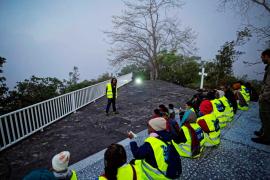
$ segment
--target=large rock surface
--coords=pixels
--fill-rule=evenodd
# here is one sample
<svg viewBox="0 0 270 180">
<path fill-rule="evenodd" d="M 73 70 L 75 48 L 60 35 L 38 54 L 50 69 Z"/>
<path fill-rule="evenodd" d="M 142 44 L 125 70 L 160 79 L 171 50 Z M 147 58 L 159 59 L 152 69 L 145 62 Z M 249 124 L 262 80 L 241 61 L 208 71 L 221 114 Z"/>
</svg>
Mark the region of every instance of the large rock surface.
<svg viewBox="0 0 270 180">
<path fill-rule="evenodd" d="M 119 89 L 119 96 L 117 100 L 117 106 L 120 114 L 116 115 L 105 116 L 105 110 L 107 101 L 105 97 L 98 100 L 94 103 L 88 105 L 74 113 L 45 128 L 43 132 L 39 132 L 35 134 L 15 145 L 0 153 L 1 157 L 5 157 L 8 161 L 11 167 L 11 179 L 20 179 L 29 171 L 38 168 L 50 168 L 53 155 L 61 151 L 66 150 L 71 151 L 71 159 L 70 164 L 77 162 L 105 148 L 109 145 L 125 139 L 127 130 L 132 130 L 136 133 L 146 129 L 146 123 L 149 119 L 152 113 L 153 109 L 157 108 L 159 104 L 163 104 L 167 105 L 171 103 L 178 107 L 186 102 L 196 92 L 193 90 L 162 81 L 146 81 L 140 85 L 136 85 L 132 82 L 124 86 Z"/>
</svg>

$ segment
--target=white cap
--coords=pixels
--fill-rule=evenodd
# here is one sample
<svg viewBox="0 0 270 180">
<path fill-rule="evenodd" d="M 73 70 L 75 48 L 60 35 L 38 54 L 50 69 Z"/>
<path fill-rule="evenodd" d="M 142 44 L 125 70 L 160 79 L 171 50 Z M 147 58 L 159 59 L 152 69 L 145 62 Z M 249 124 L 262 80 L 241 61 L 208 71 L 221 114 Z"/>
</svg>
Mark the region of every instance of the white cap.
<svg viewBox="0 0 270 180">
<path fill-rule="evenodd" d="M 68 165 L 70 157 L 70 155 L 69 151 L 63 151 L 60 153 L 55 155 L 52 159 L 52 166 L 53 170 L 57 171 L 58 172 L 63 171 L 68 169 Z"/>
</svg>

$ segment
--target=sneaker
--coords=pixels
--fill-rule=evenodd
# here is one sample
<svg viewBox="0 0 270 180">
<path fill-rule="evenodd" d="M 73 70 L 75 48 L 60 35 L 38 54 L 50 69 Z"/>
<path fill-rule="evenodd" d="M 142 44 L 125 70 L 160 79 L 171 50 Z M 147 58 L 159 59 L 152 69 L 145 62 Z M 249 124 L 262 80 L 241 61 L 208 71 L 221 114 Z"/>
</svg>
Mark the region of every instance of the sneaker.
<svg viewBox="0 0 270 180">
<path fill-rule="evenodd" d="M 109 113 L 106 113 L 106 116 L 109 116 Z"/>
<path fill-rule="evenodd" d="M 114 111 L 114 114 L 119 114 L 119 112 L 118 111 Z"/>
<path fill-rule="evenodd" d="M 256 143 L 267 145 L 270 145 L 270 140 L 266 140 L 261 137 L 257 138 L 251 138 L 252 141 Z"/>
<path fill-rule="evenodd" d="M 262 131 L 254 131 L 254 135 L 258 136 L 259 137 L 263 135 Z"/>
</svg>

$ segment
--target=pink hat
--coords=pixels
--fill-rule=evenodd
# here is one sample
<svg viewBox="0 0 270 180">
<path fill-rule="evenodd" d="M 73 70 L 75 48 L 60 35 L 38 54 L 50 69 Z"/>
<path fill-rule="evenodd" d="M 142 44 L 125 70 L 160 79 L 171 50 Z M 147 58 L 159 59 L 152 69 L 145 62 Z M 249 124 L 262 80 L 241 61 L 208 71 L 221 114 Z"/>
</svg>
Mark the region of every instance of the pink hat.
<svg viewBox="0 0 270 180">
<path fill-rule="evenodd" d="M 156 131 L 166 130 L 167 125 L 167 121 L 163 118 L 162 117 L 159 117 L 149 120 L 148 124 Z"/>
</svg>

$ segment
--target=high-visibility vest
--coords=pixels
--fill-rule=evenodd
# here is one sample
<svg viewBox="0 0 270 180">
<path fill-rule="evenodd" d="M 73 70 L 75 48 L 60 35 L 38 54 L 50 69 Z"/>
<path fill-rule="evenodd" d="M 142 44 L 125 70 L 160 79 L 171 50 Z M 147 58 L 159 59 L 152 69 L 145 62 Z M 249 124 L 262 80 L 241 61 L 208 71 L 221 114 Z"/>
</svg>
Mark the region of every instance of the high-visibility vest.
<svg viewBox="0 0 270 180">
<path fill-rule="evenodd" d="M 145 142 L 148 142 L 151 146 L 154 152 L 155 159 L 158 167 L 158 169 L 153 167 L 148 163 L 144 160 L 141 161 L 141 165 L 142 173 L 145 179 L 169 179 L 165 176 L 167 171 L 168 165 L 165 161 L 167 157 L 166 150 L 168 149 L 166 143 L 159 139 L 154 137 L 149 137 L 145 139 Z"/>
<path fill-rule="evenodd" d="M 233 109 L 232 107 L 231 109 L 228 99 L 224 96 L 220 97 L 219 100 L 223 103 L 225 107 L 225 111 L 223 112 L 225 112 L 225 116 L 226 116 L 229 118 L 226 120 L 230 121 L 234 120 L 233 119 L 234 114 Z"/>
<path fill-rule="evenodd" d="M 225 112 L 225 107 L 221 105 L 223 104 L 218 100 L 218 99 L 215 99 L 210 101 L 212 104 L 213 108 L 213 112 L 216 117 L 219 121 L 219 124 L 221 128 L 225 127 L 227 125 L 226 122 L 228 121 L 228 117 L 226 116 L 224 110 Z"/>
<path fill-rule="evenodd" d="M 219 121 L 215 116 L 215 115 L 211 113 L 212 114 L 207 114 L 203 116 L 198 118 L 196 122 L 198 123 L 199 121 L 204 120 L 206 123 L 210 132 L 205 132 L 205 141 L 204 145 L 207 146 L 214 146 L 220 144 L 220 130 Z"/>
<path fill-rule="evenodd" d="M 107 89 L 106 95 L 107 93 L 107 97 L 108 99 L 113 98 L 112 86 L 111 83 L 108 83 L 107 86 L 106 90 Z M 115 91 L 116 95 L 115 93 L 115 98 L 117 98 L 117 86 L 116 88 L 116 93 Z"/>
<path fill-rule="evenodd" d="M 122 166 L 118 168 L 116 178 L 117 176 L 117 180 L 133 180 L 134 174 L 134 172 L 135 171 L 137 180 L 141 180 L 142 179 L 142 175 L 139 169 L 140 167 L 139 168 L 139 163 L 136 161 L 142 161 L 140 160 L 136 160 L 135 163 L 135 165 L 127 164 Z M 107 180 L 107 178 L 103 176 L 99 176 L 98 180 Z M 132 167 L 133 165 L 133 168 Z M 133 169 L 134 168 L 134 170 Z"/>
<path fill-rule="evenodd" d="M 242 94 L 247 104 L 249 104 L 250 100 L 250 94 L 247 88 L 243 85 L 241 85 L 240 93 Z"/>
<path fill-rule="evenodd" d="M 71 180 L 77 180 L 77 176 L 75 171 L 73 169 L 72 172 Z"/>
<path fill-rule="evenodd" d="M 185 143 L 181 143 L 177 144 L 174 142 L 177 148 L 176 149 L 180 155 L 180 156 L 184 157 L 188 157 L 195 158 L 200 157 L 201 154 L 195 155 L 197 156 L 192 156 L 192 137 L 190 132 L 188 128 L 184 125 L 183 127 L 182 125 L 182 129 L 186 138 L 186 142 Z M 196 123 L 190 123 L 191 127 L 195 130 L 198 140 L 200 143 L 200 152 L 202 152 L 204 145 L 205 141 L 204 134 L 200 126 Z"/>
<path fill-rule="evenodd" d="M 241 85 L 241 88 L 239 92 L 240 92 L 240 93 L 243 97 L 243 98 L 245 101 L 247 105 L 241 106 L 238 102 L 238 105 L 237 103 L 238 109 L 245 111 L 246 111 L 250 108 L 248 106 L 250 99 L 250 95 L 247 89 L 244 85 Z"/>
<path fill-rule="evenodd" d="M 246 111 L 250 108 L 247 106 L 240 106 L 239 102 L 237 105 L 239 110 Z"/>
</svg>

